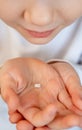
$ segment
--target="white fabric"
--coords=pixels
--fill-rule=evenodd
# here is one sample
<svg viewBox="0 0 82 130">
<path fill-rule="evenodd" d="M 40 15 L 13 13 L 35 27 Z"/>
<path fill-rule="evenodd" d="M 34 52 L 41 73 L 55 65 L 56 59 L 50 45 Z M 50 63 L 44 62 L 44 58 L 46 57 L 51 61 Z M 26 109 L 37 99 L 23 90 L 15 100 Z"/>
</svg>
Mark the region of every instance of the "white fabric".
<svg viewBox="0 0 82 130">
<path fill-rule="evenodd" d="M 82 61 L 82 25 L 82 18 L 81 18 L 77 20 L 76 19 L 75 23 L 70 26 L 66 28 L 57 35 L 49 44 L 41 45 L 35 45 L 31 44 L 23 38 L 22 37 L 19 33 L 15 30 L 6 25 L 4 22 L 0 21 L 0 65 L 4 64 L 5 61 L 12 58 L 17 57 L 33 57 L 38 58 L 44 61 L 46 61 L 57 58 L 58 59 L 68 60 L 70 62 L 74 65 L 74 67 L 79 75 L 81 80 L 82 78 L 82 66 L 76 65 L 80 60 Z M 1 99 L 0 104 L 0 129 L 3 130 L 14 130 L 16 129 L 15 126 L 11 125 L 8 120 L 7 109 L 7 107 Z M 80 128 L 74 127 L 69 130 L 81 130 Z"/>
</svg>

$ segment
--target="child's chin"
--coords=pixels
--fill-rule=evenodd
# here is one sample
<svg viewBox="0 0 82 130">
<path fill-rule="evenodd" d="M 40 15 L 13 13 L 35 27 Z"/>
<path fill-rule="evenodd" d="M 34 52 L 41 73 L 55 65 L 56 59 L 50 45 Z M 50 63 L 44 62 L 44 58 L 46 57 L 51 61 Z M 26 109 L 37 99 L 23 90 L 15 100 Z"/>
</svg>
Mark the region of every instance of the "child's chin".
<svg viewBox="0 0 82 130">
<path fill-rule="evenodd" d="M 30 38 L 32 39 L 28 38 L 27 37 L 27 41 L 28 41 L 33 44 L 40 45 L 47 44 L 54 38 L 50 39 L 52 38 Z"/>
</svg>

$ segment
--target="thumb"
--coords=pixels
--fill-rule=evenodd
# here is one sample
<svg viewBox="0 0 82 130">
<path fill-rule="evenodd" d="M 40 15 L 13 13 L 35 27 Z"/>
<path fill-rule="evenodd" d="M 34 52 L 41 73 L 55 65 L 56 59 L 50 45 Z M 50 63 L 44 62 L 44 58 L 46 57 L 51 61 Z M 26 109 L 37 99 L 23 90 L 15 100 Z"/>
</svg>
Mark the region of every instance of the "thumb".
<svg viewBox="0 0 82 130">
<path fill-rule="evenodd" d="M 34 107 L 28 108 L 27 109 L 22 111 L 22 112 L 19 110 L 25 118 L 26 119 L 32 123 L 35 127 L 41 127 L 46 125 L 50 122 L 55 118 L 57 112 L 56 108 L 54 104 L 49 104 L 47 107 L 42 110 L 39 108 Z"/>
</svg>

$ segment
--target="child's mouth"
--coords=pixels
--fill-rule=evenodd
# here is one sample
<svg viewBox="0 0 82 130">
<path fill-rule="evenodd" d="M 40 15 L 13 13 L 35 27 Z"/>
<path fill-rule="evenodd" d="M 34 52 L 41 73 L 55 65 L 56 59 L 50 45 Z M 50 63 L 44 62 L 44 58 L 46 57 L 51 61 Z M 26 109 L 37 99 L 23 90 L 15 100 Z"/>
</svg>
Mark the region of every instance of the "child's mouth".
<svg viewBox="0 0 82 130">
<path fill-rule="evenodd" d="M 45 38 L 49 36 L 54 30 L 54 29 L 48 31 L 40 32 L 29 30 L 28 29 L 26 30 L 32 37 L 39 38 Z"/>
</svg>

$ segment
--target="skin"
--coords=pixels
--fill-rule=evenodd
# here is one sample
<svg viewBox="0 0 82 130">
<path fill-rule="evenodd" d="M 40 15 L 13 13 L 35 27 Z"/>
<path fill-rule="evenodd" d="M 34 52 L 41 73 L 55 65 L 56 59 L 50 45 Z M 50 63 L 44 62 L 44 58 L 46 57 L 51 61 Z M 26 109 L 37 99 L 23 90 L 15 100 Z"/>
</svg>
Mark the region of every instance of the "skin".
<svg viewBox="0 0 82 130">
<path fill-rule="evenodd" d="M 1 5 L 0 10 L 0 18 L 1 18 L 9 25 L 15 28 L 19 32 L 29 41 L 35 44 L 43 44 L 47 43 L 51 40 L 63 29 L 70 24 L 71 24 L 78 18 L 82 15 L 82 0 L 61 0 L 63 1 L 59 0 L 0 0 Z M 33 30 L 31 31 L 38 32 L 43 32 L 48 31 L 54 29 L 54 31 L 48 37 L 42 38 L 37 38 L 30 35 L 26 29 Z"/>
<path fill-rule="evenodd" d="M 82 90 L 79 79 L 73 68 L 66 63 L 56 63 L 52 65 L 49 65 L 41 61 L 36 59 L 26 58 L 18 58 L 7 61 L 6 63 L 5 63 L 0 71 L 0 80 L 1 94 L 6 103 L 7 103 L 9 111 L 10 121 L 17 124 L 17 129 L 19 130 L 23 128 L 23 130 L 28 129 L 26 128 L 33 129 L 34 125 L 37 129 L 49 129 L 47 128 L 53 129 L 53 128 L 57 129 L 57 127 L 63 128 L 67 128 L 71 126 L 77 125 L 80 126 L 80 122 L 82 107 L 82 93 L 81 95 Z M 41 87 L 39 88 L 35 88 L 34 85 L 36 83 L 40 83 Z M 56 126 L 56 124 L 60 124 L 58 123 L 62 121 L 62 123 L 61 124 Z M 65 124 L 65 119 L 68 123 L 69 124 Z M 68 75 L 67 76 L 68 70 L 70 70 Z M 63 80 L 62 82 L 61 77 L 61 75 Z M 72 123 L 72 119 L 74 119 L 73 121 Z M 67 92 L 68 90 L 69 94 Z M 37 71 L 38 73 L 35 72 Z M 4 82 L 7 81 L 9 82 Z"/>
<path fill-rule="evenodd" d="M 62 0 L 0 0 L 0 17 L 5 23 L 14 28 L 29 41 L 34 44 L 43 44 L 47 43 L 53 39 L 60 31 L 71 24 L 77 19 L 82 16 L 82 0 Z M 54 31 L 47 37 L 40 37 L 38 38 L 31 35 L 30 35 L 26 29 L 29 30 L 33 31 L 33 32 L 38 34 L 44 32 L 49 31 L 53 29 Z M 24 127 L 26 128 L 22 130 L 26 130 L 28 128 L 31 130 L 32 128 L 33 130 L 33 126 L 29 124 L 30 123 L 25 120 L 24 121 L 22 116 L 20 116 L 21 122 L 17 123 L 17 126 L 18 130 L 20 130 L 22 125 L 20 124 L 24 124 L 28 127 Z M 77 121 L 78 122 L 74 124 L 80 126 L 81 123 L 79 123 L 81 118 L 76 115 L 75 116 L 71 115 L 75 121 Z M 45 130 L 49 128 L 45 126 L 44 128 L 34 128 L 38 130 L 40 130 L 38 129 Z M 62 125 L 66 124 L 62 121 L 62 124 L 58 125 L 57 126 L 59 126 L 62 128 L 66 127 Z M 71 119 L 71 121 L 72 122 L 65 126 L 67 127 L 71 124 L 72 127 L 73 123 Z M 56 120 L 55 122 L 55 127 L 58 122 Z M 69 123 L 71 118 L 67 118 L 69 120 L 67 120 Z M 49 124 L 50 128 L 53 126 Z M 59 122 L 62 120 L 58 120 Z M 61 72 L 61 71 L 62 70 L 58 71 Z M 5 94 L 2 95 L 5 96 Z M 55 129 L 57 130 L 57 128 Z M 19 119 L 19 116 L 18 117 Z"/>
</svg>

